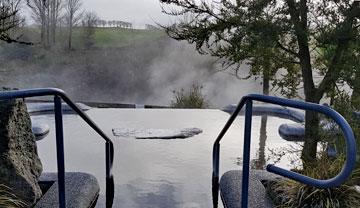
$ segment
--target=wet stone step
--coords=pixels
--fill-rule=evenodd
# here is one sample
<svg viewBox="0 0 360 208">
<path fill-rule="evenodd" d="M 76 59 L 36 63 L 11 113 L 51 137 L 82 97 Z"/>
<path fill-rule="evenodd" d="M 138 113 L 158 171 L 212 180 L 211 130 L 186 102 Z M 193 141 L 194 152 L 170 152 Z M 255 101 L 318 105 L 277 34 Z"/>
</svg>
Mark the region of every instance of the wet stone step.
<svg viewBox="0 0 360 208">
<path fill-rule="evenodd" d="M 275 116 L 281 118 L 289 119 L 296 122 L 301 123 L 305 121 L 305 113 L 301 111 L 277 105 L 265 104 L 255 104 L 257 105 L 253 105 L 252 111 L 254 116 L 264 115 Z M 232 114 L 235 110 L 237 106 L 238 105 L 232 104 L 224 107 L 222 110 L 228 113 Z M 243 107 L 239 113 L 239 115 L 244 115 L 244 109 Z"/>
<path fill-rule="evenodd" d="M 77 172 L 66 172 L 65 175 L 65 185 L 66 207 L 69 208 L 90 208 L 95 207 L 99 194 L 100 188 L 97 179 L 93 176 L 89 174 L 85 173 Z M 58 192 L 57 173 L 44 173 L 40 176 L 39 183 L 43 190 L 43 195 L 33 208 L 50 208 L 59 207 Z"/>
<path fill-rule="evenodd" d="M 251 170 L 249 177 L 249 190 L 248 207 L 255 208 L 271 208 L 275 207 L 271 199 L 266 193 L 266 189 L 263 183 L 267 181 L 271 181 L 281 177 L 263 170 Z M 227 172 L 221 177 L 220 182 L 220 194 L 225 208 L 241 208 L 241 198 L 242 174 L 242 170 L 232 170 Z"/>
</svg>

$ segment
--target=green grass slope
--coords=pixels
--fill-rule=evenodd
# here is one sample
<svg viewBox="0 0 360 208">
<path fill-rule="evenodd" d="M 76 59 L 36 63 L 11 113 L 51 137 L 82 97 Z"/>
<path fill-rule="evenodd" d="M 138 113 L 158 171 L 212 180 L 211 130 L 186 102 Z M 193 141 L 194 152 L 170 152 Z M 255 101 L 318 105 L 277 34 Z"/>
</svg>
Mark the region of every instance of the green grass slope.
<svg viewBox="0 0 360 208">
<path fill-rule="evenodd" d="M 163 31 L 159 30 L 141 30 L 133 29 L 113 28 L 97 28 L 95 34 L 95 42 L 96 42 L 95 46 L 100 47 L 120 47 L 128 45 L 133 43 L 140 42 L 152 41 L 160 38 L 165 37 L 166 34 Z"/>
<path fill-rule="evenodd" d="M 116 27 L 107 28 L 97 27 L 95 30 L 94 39 L 94 43 L 93 47 L 98 48 L 117 48 L 121 47 L 128 46 L 150 42 L 165 38 L 167 38 L 166 33 L 162 30 L 155 30 L 133 29 L 118 28 Z M 26 27 L 19 31 L 22 35 L 22 41 L 29 41 L 38 44 L 40 41 L 40 31 L 38 27 L 32 26 L 30 27 Z M 84 45 L 85 28 L 81 27 L 76 27 L 73 31 L 73 49 L 83 49 Z M 56 46 L 62 48 L 66 48 L 68 43 L 68 28 L 59 28 L 57 31 Z"/>
</svg>

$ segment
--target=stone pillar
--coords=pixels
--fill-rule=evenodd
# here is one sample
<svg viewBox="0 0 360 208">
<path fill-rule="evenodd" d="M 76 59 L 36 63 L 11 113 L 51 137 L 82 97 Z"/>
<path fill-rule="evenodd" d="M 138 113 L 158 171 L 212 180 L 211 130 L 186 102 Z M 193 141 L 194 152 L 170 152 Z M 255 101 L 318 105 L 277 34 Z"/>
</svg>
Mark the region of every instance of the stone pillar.
<svg viewBox="0 0 360 208">
<path fill-rule="evenodd" d="M 14 99 L 12 100 L 0 101 L 0 184 L 3 184 L 11 188 L 13 193 L 30 206 L 31 206 L 41 197 L 42 193 L 38 183 L 38 179 L 42 171 L 42 165 L 37 153 L 37 148 L 35 138 L 31 130 L 31 122 L 30 117 L 27 111 L 25 103 L 23 99 Z"/>
</svg>

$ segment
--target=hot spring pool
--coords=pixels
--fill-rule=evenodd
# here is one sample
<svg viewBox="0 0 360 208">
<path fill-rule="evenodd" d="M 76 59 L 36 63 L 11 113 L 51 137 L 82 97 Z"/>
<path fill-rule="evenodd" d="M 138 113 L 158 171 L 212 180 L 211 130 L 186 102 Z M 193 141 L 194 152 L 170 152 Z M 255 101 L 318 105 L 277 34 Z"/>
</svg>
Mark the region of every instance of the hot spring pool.
<svg viewBox="0 0 360 208">
<path fill-rule="evenodd" d="M 212 146 L 215 139 L 229 117 L 229 114 L 219 110 L 157 109 L 102 109 L 94 108 L 86 112 L 114 142 L 115 154 L 113 171 L 115 182 L 115 190 L 114 207 L 164 207 L 195 208 L 202 207 L 207 208 L 212 207 L 211 185 L 212 163 Z M 64 115 L 64 124 L 66 171 L 78 171 L 90 173 L 96 176 L 100 184 L 102 191 L 97 207 L 105 207 L 104 193 L 105 187 L 105 149 L 103 140 L 76 115 Z M 270 154 L 269 149 L 289 146 L 293 142 L 287 142 L 278 136 L 278 127 L 284 123 L 295 123 L 289 120 L 273 117 L 267 117 L 266 132 L 264 127 L 260 132 L 262 116 L 253 117 L 251 153 L 255 166 L 261 167 Z M 237 118 L 235 122 L 221 142 L 220 169 L 222 173 L 232 169 L 241 169 L 244 119 L 242 116 Z M 186 139 L 158 140 L 151 139 L 139 140 L 132 138 L 114 137 L 111 129 L 120 127 L 133 128 L 150 128 L 173 129 L 196 127 L 202 129 L 203 133 Z M 51 127 L 50 134 L 44 139 L 38 142 L 38 151 L 43 164 L 44 172 L 56 172 L 56 155 L 54 121 L 53 115 L 39 115 L 35 118 L 48 123 Z M 282 160 L 278 165 L 284 167 L 289 167 L 288 161 Z"/>
</svg>

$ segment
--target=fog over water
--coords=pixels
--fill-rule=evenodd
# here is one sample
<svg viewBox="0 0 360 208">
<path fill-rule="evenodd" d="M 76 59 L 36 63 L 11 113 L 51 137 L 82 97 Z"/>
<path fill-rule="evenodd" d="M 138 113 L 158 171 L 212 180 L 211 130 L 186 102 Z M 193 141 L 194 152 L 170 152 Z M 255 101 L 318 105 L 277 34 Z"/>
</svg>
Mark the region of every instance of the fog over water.
<svg viewBox="0 0 360 208">
<path fill-rule="evenodd" d="M 215 59 L 211 57 L 198 54 L 194 49 L 194 47 L 184 42 L 171 41 L 165 48 L 164 51 L 165 56 L 156 57 L 150 65 L 149 70 L 151 71 L 150 82 L 151 89 L 153 89 L 151 96 L 146 99 L 146 103 L 152 103 L 159 104 L 168 102 L 170 96 L 172 98 L 172 90 L 177 90 L 188 87 L 195 83 L 203 86 L 203 93 L 210 102 L 213 107 L 221 107 L 227 104 L 237 102 L 245 94 L 257 92 L 261 92 L 261 83 L 253 79 L 245 80 L 240 80 L 226 72 L 220 70 L 222 67 L 215 63 Z M 248 71 L 248 66 L 242 66 L 243 74 L 246 75 Z"/>
<path fill-rule="evenodd" d="M 261 81 L 252 79 L 248 80 L 240 80 L 226 72 L 218 72 L 221 68 L 212 57 L 198 54 L 192 45 L 185 42 L 179 42 L 165 37 L 160 40 L 141 44 L 132 44 L 126 47 L 118 48 L 93 49 L 89 51 L 75 51 L 70 55 L 45 52 L 47 58 L 31 60 L 40 55 L 31 48 L 26 46 L 3 48 L 0 52 L 0 60 L 8 60 L 3 72 L 2 83 L 6 86 L 20 88 L 47 87 L 59 87 L 68 92 L 75 100 L 86 101 L 130 103 L 156 105 L 169 105 L 173 97 L 173 91 L 183 88 L 187 90 L 194 84 L 203 85 L 203 94 L 213 107 L 222 107 L 230 103 L 236 103 L 244 94 L 261 92 Z M 247 72 L 247 66 L 243 66 L 244 76 Z"/>
<path fill-rule="evenodd" d="M 228 72 L 220 71 L 222 67 L 213 57 L 198 54 L 193 46 L 184 41 L 180 42 L 171 39 L 164 35 L 159 39 L 142 42 L 133 40 L 120 47 L 97 47 L 87 50 L 77 49 L 69 53 L 63 50 L 64 46 L 48 51 L 36 46 L 0 45 L 0 60 L 3 64 L 0 68 L 3 74 L 0 78 L 3 85 L 16 88 L 53 87 L 63 88 L 71 96 L 76 100 L 85 101 L 129 103 L 155 105 L 169 105 L 174 96 L 173 91 L 183 89 L 188 90 L 194 83 L 203 86 L 202 92 L 210 103 L 211 107 L 222 107 L 231 103 L 237 103 L 242 96 L 251 93 L 261 93 L 261 80 L 239 80 Z M 169 24 L 175 20 L 161 13 L 161 7 L 158 0 L 83 0 L 83 10 L 96 12 L 100 19 L 127 21 L 133 23 L 135 28 L 140 28 L 147 24 Z M 59 39 L 67 37 L 66 28 L 60 28 L 59 33 Z M 23 36 L 33 40 L 39 40 L 39 34 L 27 34 Z M 248 66 L 243 65 L 241 70 L 243 76 L 247 76 Z"/>
</svg>

